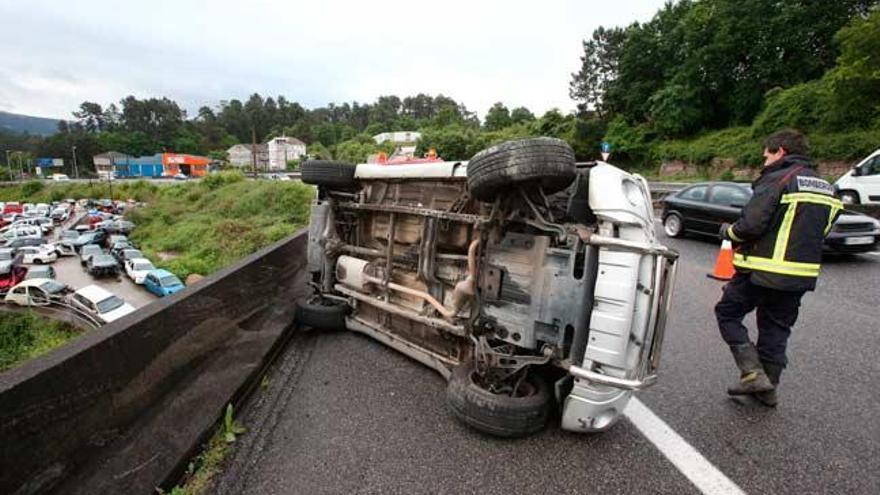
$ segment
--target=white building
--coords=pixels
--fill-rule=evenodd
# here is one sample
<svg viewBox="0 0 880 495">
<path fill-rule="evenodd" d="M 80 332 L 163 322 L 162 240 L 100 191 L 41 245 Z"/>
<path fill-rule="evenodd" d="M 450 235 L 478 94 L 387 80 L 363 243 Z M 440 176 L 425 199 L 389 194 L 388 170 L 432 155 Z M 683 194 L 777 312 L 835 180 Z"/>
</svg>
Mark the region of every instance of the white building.
<svg viewBox="0 0 880 495">
<path fill-rule="evenodd" d="M 421 137 L 421 133 L 412 131 L 398 131 L 394 132 L 386 132 L 373 136 L 374 141 L 378 144 L 388 141 L 391 141 L 396 144 L 416 143 Z"/>
<path fill-rule="evenodd" d="M 288 161 L 295 160 L 305 156 L 306 152 L 306 144 L 296 138 L 283 136 L 271 139 L 266 145 L 268 154 L 268 170 L 285 170 Z"/>
<path fill-rule="evenodd" d="M 254 164 L 253 149 L 253 145 L 249 144 L 236 144 L 227 150 L 229 162 L 232 166 L 246 168 L 252 168 Z M 257 168 L 260 170 L 266 170 L 269 165 L 269 154 L 267 145 L 259 143 L 256 147 L 256 154 Z"/>
</svg>

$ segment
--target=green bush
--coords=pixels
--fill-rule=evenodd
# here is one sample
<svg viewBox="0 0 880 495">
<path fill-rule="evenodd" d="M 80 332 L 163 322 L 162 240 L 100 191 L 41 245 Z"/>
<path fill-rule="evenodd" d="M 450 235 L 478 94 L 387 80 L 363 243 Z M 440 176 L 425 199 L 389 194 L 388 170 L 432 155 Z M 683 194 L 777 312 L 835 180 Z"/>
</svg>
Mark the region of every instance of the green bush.
<svg viewBox="0 0 880 495">
<path fill-rule="evenodd" d="M 831 109 L 829 103 L 830 93 L 825 83 L 820 80 L 805 83 L 796 85 L 784 90 L 778 89 L 768 92 L 764 109 L 756 118 L 753 124 L 753 136 L 761 138 L 781 129 L 791 127 L 804 130 L 817 129 L 823 118 Z"/>
<path fill-rule="evenodd" d="M 41 317 L 31 312 L 23 312 L 7 313 L 0 313 L 0 370 L 5 370 L 24 360 L 40 355 L 63 344 L 80 333 L 77 329 L 67 326 L 60 322 Z"/>
<path fill-rule="evenodd" d="M 27 197 L 31 197 L 42 190 L 44 189 L 44 185 L 41 181 L 37 180 L 29 180 L 22 185 L 21 190 L 23 195 Z"/>
<path fill-rule="evenodd" d="M 236 182 L 240 182 L 244 180 L 244 175 L 239 170 L 228 170 L 230 171 L 225 171 L 208 174 L 201 181 L 207 188 L 212 190 L 227 184 L 231 184 Z"/>
</svg>

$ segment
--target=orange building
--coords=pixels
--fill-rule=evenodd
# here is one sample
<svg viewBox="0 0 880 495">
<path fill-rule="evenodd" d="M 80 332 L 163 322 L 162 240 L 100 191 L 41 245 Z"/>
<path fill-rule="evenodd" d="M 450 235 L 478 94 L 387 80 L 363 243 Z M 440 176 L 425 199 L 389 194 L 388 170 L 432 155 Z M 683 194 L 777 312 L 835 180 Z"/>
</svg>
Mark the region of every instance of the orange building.
<svg viewBox="0 0 880 495">
<path fill-rule="evenodd" d="M 202 177 L 206 175 L 208 171 L 209 158 L 195 155 L 170 153 L 163 153 L 162 160 L 165 176 L 173 176 L 180 173 L 192 177 Z"/>
</svg>

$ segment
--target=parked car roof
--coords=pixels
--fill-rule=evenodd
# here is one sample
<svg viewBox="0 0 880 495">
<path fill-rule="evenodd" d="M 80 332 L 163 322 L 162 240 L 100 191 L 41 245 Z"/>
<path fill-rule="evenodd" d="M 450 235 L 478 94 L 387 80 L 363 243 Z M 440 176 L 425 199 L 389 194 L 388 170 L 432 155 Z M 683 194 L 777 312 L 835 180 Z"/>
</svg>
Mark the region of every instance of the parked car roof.
<svg viewBox="0 0 880 495">
<path fill-rule="evenodd" d="M 90 285 L 85 287 L 81 288 L 75 292 L 90 300 L 95 301 L 100 301 L 115 295 L 100 286 L 94 285 Z"/>
</svg>

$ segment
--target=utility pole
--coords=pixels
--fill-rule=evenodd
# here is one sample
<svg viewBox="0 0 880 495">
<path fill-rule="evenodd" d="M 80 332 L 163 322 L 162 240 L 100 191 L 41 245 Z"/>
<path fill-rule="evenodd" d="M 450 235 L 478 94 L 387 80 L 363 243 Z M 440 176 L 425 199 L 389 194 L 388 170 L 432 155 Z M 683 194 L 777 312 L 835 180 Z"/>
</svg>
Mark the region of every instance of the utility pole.
<svg viewBox="0 0 880 495">
<path fill-rule="evenodd" d="M 19 151 L 17 152 L 19 168 L 20 176 L 19 174 L 20 180 L 20 181 L 24 181 L 23 171 L 22 156 L 23 151 Z"/>
<path fill-rule="evenodd" d="M 255 179 L 257 176 L 257 147 L 255 131 L 255 127 L 252 127 L 252 149 L 253 171 L 253 175 Z"/>
<path fill-rule="evenodd" d="M 6 162 L 8 169 L 9 177 L 9 181 L 13 181 L 13 175 L 10 158 L 10 151 L 12 150 L 7 149 L 6 151 L 5 149 L 6 157 Z"/>
<path fill-rule="evenodd" d="M 79 179 L 77 163 L 76 158 L 76 146 L 74 145 L 73 144 L 72 149 L 73 165 L 75 177 L 77 179 Z"/>
</svg>

